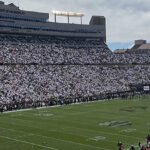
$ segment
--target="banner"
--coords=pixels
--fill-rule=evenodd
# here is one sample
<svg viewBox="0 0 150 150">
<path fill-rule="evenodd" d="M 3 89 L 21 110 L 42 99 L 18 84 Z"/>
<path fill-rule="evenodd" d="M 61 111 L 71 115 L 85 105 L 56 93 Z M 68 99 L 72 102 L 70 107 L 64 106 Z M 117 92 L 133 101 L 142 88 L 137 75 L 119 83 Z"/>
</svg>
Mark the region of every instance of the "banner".
<svg viewBox="0 0 150 150">
<path fill-rule="evenodd" d="M 150 87 L 149 86 L 145 86 L 143 87 L 144 91 L 150 91 Z"/>
</svg>

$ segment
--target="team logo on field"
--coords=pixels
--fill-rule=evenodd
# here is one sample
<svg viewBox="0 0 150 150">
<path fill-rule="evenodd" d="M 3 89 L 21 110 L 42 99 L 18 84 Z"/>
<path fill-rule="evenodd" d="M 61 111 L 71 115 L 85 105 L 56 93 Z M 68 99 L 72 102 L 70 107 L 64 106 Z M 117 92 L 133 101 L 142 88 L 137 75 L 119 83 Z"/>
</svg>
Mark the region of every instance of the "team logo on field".
<svg viewBox="0 0 150 150">
<path fill-rule="evenodd" d="M 132 125 L 132 123 L 127 121 L 109 121 L 111 122 L 107 122 L 99 123 L 100 126 L 107 126 L 114 127 L 123 126 Z"/>
<path fill-rule="evenodd" d="M 137 110 L 146 110 L 148 108 L 145 106 L 135 106 L 131 107 L 127 107 L 119 109 L 122 111 L 133 112 L 135 112 Z"/>
<path fill-rule="evenodd" d="M 34 116 L 43 117 L 49 117 L 53 116 L 53 114 L 47 113 L 37 113 L 39 114 L 34 114 Z"/>
<path fill-rule="evenodd" d="M 130 128 L 122 130 L 119 132 L 125 132 L 129 133 L 134 132 L 137 130 L 135 129 Z"/>
</svg>

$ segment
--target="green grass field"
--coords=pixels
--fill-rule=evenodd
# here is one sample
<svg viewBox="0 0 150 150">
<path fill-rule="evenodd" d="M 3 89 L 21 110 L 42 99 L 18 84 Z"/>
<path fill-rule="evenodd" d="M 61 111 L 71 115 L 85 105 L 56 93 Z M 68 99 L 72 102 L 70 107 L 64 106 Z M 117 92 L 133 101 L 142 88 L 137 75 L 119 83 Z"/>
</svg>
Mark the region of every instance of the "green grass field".
<svg viewBox="0 0 150 150">
<path fill-rule="evenodd" d="M 150 132 L 150 97 L 146 96 L 148 97 L 139 98 L 131 100 L 117 100 L 103 101 L 87 103 L 78 104 L 66 106 L 55 107 L 51 107 L 40 109 L 22 111 L 0 114 L 0 150 L 66 150 L 117 150 L 117 141 L 122 141 L 125 149 L 129 149 L 132 143 L 137 147 L 138 142 L 146 143 L 146 137 Z"/>
</svg>

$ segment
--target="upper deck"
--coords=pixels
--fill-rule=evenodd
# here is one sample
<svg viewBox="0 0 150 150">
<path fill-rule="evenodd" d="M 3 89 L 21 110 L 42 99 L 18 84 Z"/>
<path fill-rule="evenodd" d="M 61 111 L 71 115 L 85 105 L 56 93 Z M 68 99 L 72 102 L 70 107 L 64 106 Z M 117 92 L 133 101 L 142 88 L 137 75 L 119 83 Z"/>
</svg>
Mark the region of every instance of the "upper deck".
<svg viewBox="0 0 150 150">
<path fill-rule="evenodd" d="M 28 11 L 22 10 L 18 7 L 13 4 L 13 3 L 7 5 L 6 6 L 4 2 L 0 2 L 0 33 L 6 33 L 21 34 L 42 35 L 56 36 L 71 37 L 93 38 L 98 38 L 102 40 L 102 41 L 106 41 L 106 32 L 105 17 L 101 16 L 93 16 L 91 19 L 90 23 L 86 25 L 84 24 L 77 24 L 63 23 L 49 22 L 49 15 L 48 13 L 44 13 Z"/>
</svg>

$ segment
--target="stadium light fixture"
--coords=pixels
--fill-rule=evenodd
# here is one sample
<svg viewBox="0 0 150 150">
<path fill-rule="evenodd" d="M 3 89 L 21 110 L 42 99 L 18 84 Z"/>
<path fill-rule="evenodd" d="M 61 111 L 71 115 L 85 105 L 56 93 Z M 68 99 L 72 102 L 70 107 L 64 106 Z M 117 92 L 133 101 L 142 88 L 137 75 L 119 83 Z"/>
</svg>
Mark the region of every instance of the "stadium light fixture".
<svg viewBox="0 0 150 150">
<path fill-rule="evenodd" d="M 62 16 L 66 16 L 79 17 L 83 17 L 85 15 L 81 13 L 69 12 L 65 11 L 61 11 L 53 10 L 52 12 L 55 16 L 55 14 L 58 15 Z"/>
<path fill-rule="evenodd" d="M 81 13 L 70 12 L 64 11 L 53 10 L 52 13 L 53 13 L 55 18 L 55 23 L 56 21 L 56 17 L 59 16 L 67 16 L 68 18 L 68 24 L 69 22 L 69 17 L 80 17 L 81 19 L 81 25 L 82 23 L 82 17 L 85 15 Z"/>
</svg>

